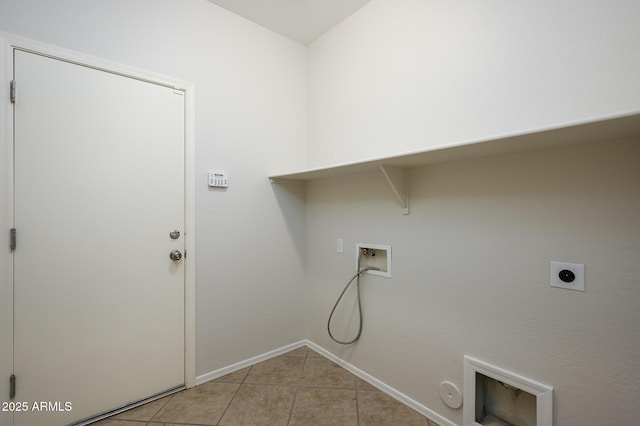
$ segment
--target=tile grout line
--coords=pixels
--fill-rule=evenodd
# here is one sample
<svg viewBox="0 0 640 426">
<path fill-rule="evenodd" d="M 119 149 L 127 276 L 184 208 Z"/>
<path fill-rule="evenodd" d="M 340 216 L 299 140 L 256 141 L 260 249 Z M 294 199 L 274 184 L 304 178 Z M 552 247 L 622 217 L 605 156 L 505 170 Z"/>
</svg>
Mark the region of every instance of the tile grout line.
<svg viewBox="0 0 640 426">
<path fill-rule="evenodd" d="M 360 424 L 360 415 L 359 400 L 359 396 L 360 382 L 359 384 L 357 377 L 356 379 L 356 419 L 357 423 L 355 423 L 359 426 Z"/>
<path fill-rule="evenodd" d="M 256 364 L 250 366 L 248 371 L 247 372 L 247 373 L 242 380 L 238 385 L 238 387 L 218 420 L 217 419 L 216 425 L 220 425 L 220 423 L 237 395 L 241 387 L 244 383 L 246 379 L 249 375 L 251 371 Z"/>
<path fill-rule="evenodd" d="M 153 420 L 158 414 L 174 397 L 176 395 L 181 392 L 178 392 L 171 395 L 170 396 L 167 400 L 151 417 L 145 424 L 145 425 L 151 422 L 153 422 Z"/>
<path fill-rule="evenodd" d="M 308 357 L 308 347 L 304 346 L 306 350 L 305 351 L 305 355 L 301 373 L 297 383 L 296 383 L 293 401 L 291 407 L 289 414 L 289 417 L 287 422 L 287 426 L 290 424 L 292 417 L 293 411 L 295 406 L 297 394 L 300 387 L 300 384 L 304 375 L 304 368 L 305 368 Z"/>
<path fill-rule="evenodd" d="M 297 402 L 298 404 L 297 395 L 300 390 L 309 389 L 326 389 L 337 390 L 341 389 L 348 390 L 353 389 L 355 392 L 356 426 L 360 426 L 366 416 L 360 419 L 360 393 L 364 391 L 365 395 L 370 394 L 370 389 L 362 389 L 364 381 L 355 375 L 355 382 L 353 388 L 349 387 L 319 386 L 312 384 L 304 384 L 305 374 L 307 364 L 315 365 L 315 361 L 312 361 L 317 358 L 309 355 L 315 352 L 305 345 L 305 352 L 303 356 L 292 356 L 287 354 L 280 354 L 283 357 L 303 359 L 302 368 L 297 379 L 291 382 L 294 392 L 286 423 L 283 423 L 288 426 L 293 424 L 293 414 Z M 250 366 L 240 382 L 236 382 L 238 385 L 231 398 L 225 407 L 215 425 L 221 426 L 222 420 L 235 400 L 239 391 L 244 384 L 250 385 L 251 383 L 246 382 L 255 366 L 263 364 L 262 362 Z M 162 404 L 148 420 L 132 420 L 138 424 L 151 426 L 163 424 L 161 420 L 154 420 L 157 415 L 170 403 L 176 394 L 173 394 Z M 287 383 L 255 383 L 255 385 L 270 387 L 274 386 L 279 387 Z M 438 424 L 432 421 L 424 415 L 421 416 L 426 420 L 426 426 L 438 426 Z M 193 426 L 197 425 L 194 423 L 187 423 L 177 422 L 176 425 Z M 324 358 L 343 369 L 345 368 L 320 354 L 320 359 Z"/>
</svg>

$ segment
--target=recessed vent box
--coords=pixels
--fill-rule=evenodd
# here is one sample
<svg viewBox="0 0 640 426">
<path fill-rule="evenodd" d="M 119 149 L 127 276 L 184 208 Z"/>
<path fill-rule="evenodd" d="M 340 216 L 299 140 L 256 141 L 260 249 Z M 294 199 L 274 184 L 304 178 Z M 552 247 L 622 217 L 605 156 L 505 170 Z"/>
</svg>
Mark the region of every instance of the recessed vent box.
<svg viewBox="0 0 640 426">
<path fill-rule="evenodd" d="M 470 357 L 464 356 L 464 397 L 463 422 L 464 426 L 552 426 L 553 421 L 552 388 L 548 386 Z"/>
</svg>

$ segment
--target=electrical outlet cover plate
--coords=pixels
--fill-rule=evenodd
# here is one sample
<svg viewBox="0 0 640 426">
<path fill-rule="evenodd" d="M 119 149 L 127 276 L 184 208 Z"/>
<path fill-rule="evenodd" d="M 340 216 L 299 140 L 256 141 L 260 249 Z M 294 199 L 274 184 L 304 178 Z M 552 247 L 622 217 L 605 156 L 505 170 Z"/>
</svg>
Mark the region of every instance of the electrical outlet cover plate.
<svg viewBox="0 0 640 426">
<path fill-rule="evenodd" d="M 579 264 L 551 261 L 550 272 L 550 286 L 565 289 L 581 291 L 585 292 L 585 271 L 584 273 L 585 265 L 583 264 Z M 570 271 L 575 275 L 575 279 L 571 282 L 565 282 L 560 279 L 560 272 L 564 270 Z"/>
</svg>

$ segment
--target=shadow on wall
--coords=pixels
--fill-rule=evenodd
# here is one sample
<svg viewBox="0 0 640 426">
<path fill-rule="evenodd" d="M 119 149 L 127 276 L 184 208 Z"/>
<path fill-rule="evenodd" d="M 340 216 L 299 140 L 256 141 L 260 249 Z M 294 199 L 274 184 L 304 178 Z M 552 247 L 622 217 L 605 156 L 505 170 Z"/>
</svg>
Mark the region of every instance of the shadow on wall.
<svg viewBox="0 0 640 426">
<path fill-rule="evenodd" d="M 300 181 L 279 181 L 270 183 L 272 190 L 282 213 L 282 216 L 301 263 L 304 262 L 305 244 L 305 219 L 304 215 L 305 203 L 305 183 Z"/>
</svg>

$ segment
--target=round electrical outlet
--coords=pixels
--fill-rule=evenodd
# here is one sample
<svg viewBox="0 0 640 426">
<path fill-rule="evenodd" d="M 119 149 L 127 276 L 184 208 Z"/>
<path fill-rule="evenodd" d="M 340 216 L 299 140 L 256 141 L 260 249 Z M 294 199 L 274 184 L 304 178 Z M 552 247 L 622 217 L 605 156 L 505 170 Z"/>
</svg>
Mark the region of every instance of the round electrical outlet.
<svg viewBox="0 0 640 426">
<path fill-rule="evenodd" d="M 559 272 L 559 277 L 561 281 L 568 283 L 570 283 L 574 281 L 576 277 L 574 273 L 574 272 L 571 271 L 567 269 L 564 269 Z"/>
</svg>

